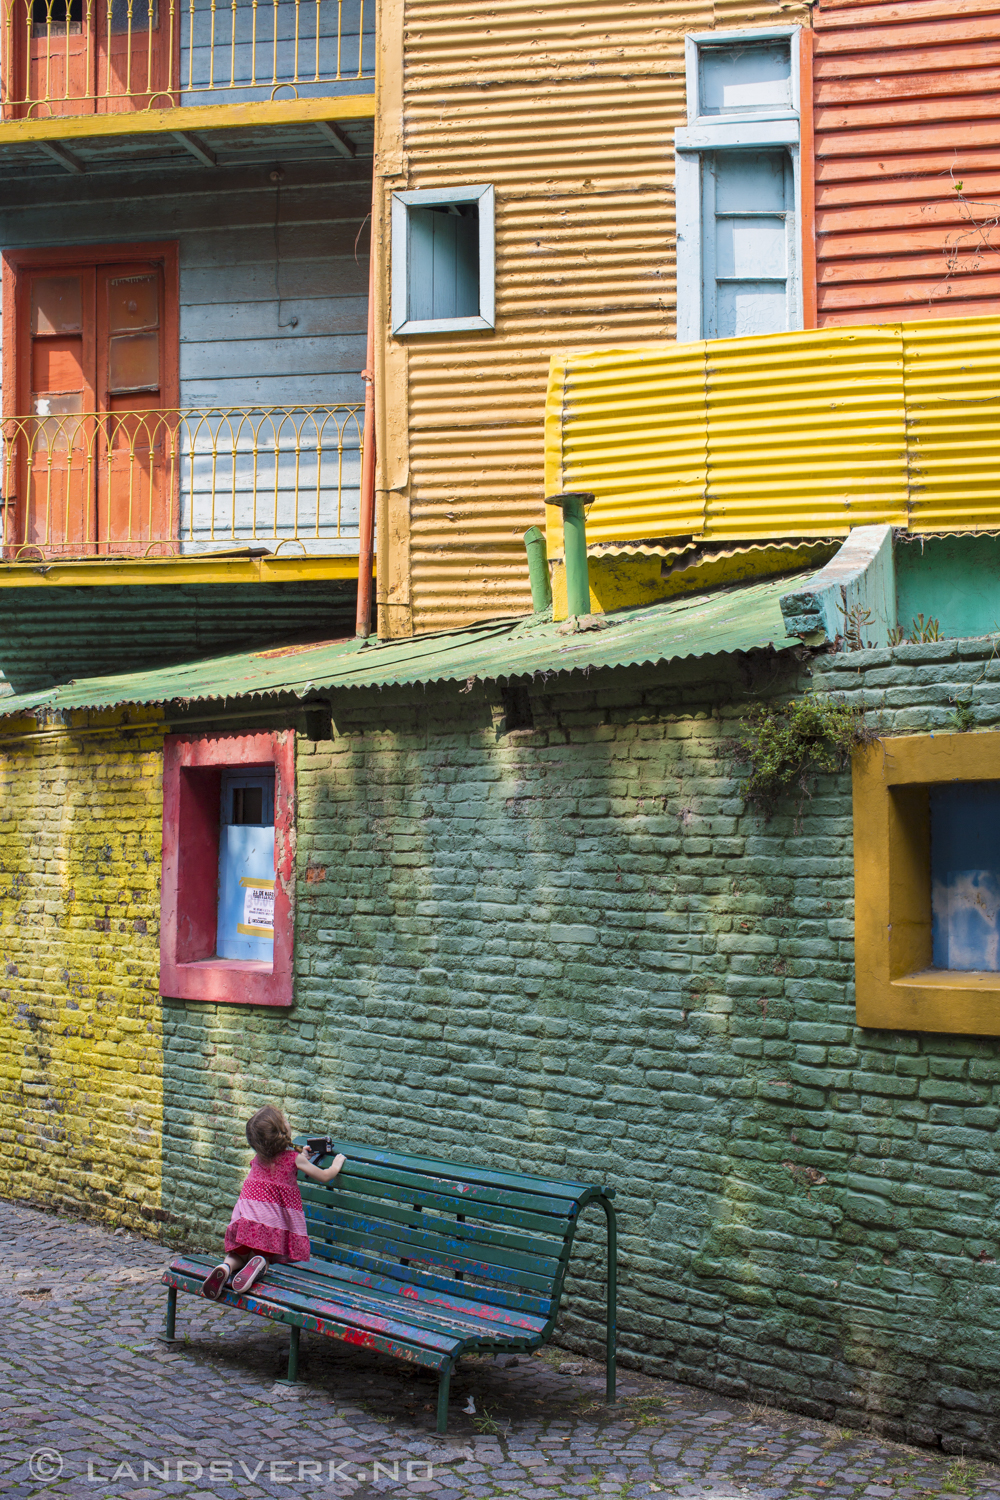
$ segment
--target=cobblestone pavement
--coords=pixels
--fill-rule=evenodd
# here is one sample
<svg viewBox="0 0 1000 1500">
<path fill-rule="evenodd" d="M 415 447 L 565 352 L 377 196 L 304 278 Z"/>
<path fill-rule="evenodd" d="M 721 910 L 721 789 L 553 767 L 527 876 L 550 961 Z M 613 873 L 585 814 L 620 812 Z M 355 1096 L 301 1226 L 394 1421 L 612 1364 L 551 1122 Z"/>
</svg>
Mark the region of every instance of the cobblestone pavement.
<svg viewBox="0 0 1000 1500">
<path fill-rule="evenodd" d="M 961 1495 L 1000 1500 L 1000 1471 L 977 1462 L 909 1449 L 774 1410 L 749 1407 L 692 1388 L 623 1372 L 619 1406 L 602 1405 L 603 1374 L 598 1366 L 553 1349 L 502 1368 L 487 1358 L 465 1362 L 455 1375 L 449 1435 L 434 1434 L 435 1379 L 390 1361 L 304 1334 L 300 1383 L 293 1388 L 276 1382 L 286 1363 L 287 1331 L 190 1296 L 178 1299 L 178 1344 L 158 1342 L 166 1296 L 158 1280 L 169 1253 L 155 1243 L 0 1202 L 0 1490 L 12 1497 L 104 1496 L 130 1500 L 176 1495 L 202 1500 L 238 1497 L 434 1496 L 436 1500 L 472 1500 L 479 1497 L 701 1497 L 705 1500 L 784 1500 L 802 1496 L 898 1500 Z"/>
</svg>

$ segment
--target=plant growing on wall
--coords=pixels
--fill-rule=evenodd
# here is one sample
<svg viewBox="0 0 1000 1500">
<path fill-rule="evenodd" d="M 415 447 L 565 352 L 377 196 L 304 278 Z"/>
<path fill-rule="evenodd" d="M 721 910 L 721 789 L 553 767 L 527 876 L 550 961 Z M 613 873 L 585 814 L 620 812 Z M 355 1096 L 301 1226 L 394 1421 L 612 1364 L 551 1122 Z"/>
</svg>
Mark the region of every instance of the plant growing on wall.
<svg viewBox="0 0 1000 1500">
<path fill-rule="evenodd" d="M 808 778 L 817 774 L 829 774 L 842 770 L 854 749 L 877 741 L 880 729 L 865 721 L 864 710 L 832 697 L 819 695 L 778 703 L 755 703 L 748 709 L 740 729 L 735 750 L 736 759 L 750 768 L 742 789 L 746 804 L 755 806 L 767 819 L 771 816 L 780 797 L 796 786 L 806 798 L 811 795 Z"/>
</svg>

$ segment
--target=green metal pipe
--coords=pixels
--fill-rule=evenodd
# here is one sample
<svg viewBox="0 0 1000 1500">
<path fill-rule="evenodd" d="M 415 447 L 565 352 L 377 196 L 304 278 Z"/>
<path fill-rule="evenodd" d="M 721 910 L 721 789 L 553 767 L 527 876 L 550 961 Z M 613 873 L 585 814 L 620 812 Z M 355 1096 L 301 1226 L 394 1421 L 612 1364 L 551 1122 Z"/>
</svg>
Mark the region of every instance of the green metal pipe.
<svg viewBox="0 0 1000 1500">
<path fill-rule="evenodd" d="M 298 1368 L 300 1329 L 297 1325 L 290 1325 L 290 1334 L 288 1368 L 287 1379 L 288 1383 L 295 1383 L 298 1379 Z"/>
<path fill-rule="evenodd" d="M 569 616 L 589 615 L 590 608 L 589 570 L 587 556 L 585 511 L 595 498 L 591 492 L 568 492 L 554 497 L 547 497 L 545 503 L 558 505 L 563 513 L 564 552 L 567 592 L 567 611 Z"/>
<path fill-rule="evenodd" d="M 547 610 L 551 606 L 552 598 L 545 534 L 538 526 L 531 526 L 524 535 L 524 543 L 526 548 L 533 610 L 537 613 Z"/>
</svg>

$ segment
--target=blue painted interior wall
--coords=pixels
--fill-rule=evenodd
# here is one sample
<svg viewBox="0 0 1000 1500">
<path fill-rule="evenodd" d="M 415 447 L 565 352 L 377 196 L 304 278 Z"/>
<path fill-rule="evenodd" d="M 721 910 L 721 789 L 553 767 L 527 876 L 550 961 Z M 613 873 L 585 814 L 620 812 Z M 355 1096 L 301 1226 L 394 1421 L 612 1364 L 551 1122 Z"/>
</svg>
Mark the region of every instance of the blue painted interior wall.
<svg viewBox="0 0 1000 1500">
<path fill-rule="evenodd" d="M 75 178 L 40 174 L 35 190 L 20 193 L 20 203 L 0 202 L 0 248 L 178 240 L 180 256 L 180 394 L 182 407 L 363 403 L 362 371 L 366 350 L 370 161 L 348 164 L 330 152 L 330 159 L 288 166 L 280 183 L 270 182 L 273 162 L 225 172 L 187 170 L 158 176 L 142 171 Z"/>
<path fill-rule="evenodd" d="M 997 971 L 1000 967 L 1000 781 L 938 786 L 930 794 L 933 960 L 936 968 L 969 971 Z"/>
<path fill-rule="evenodd" d="M 897 540 L 894 556 L 897 598 L 897 620 L 908 639 L 914 622 L 922 613 L 924 620 L 937 619 L 942 637 L 980 636 L 1000 631 L 1000 537 L 985 534 Z"/>
<path fill-rule="evenodd" d="M 310 153 L 312 159 L 282 164 L 271 157 L 228 169 L 119 170 L 72 179 L 44 172 L 0 205 L 0 248 L 177 241 L 179 248 L 179 352 L 180 406 L 198 411 L 287 408 L 294 413 L 244 421 L 224 416 L 191 419 L 181 427 L 180 533 L 184 550 L 279 536 L 308 551 L 351 552 L 357 548 L 362 413 L 308 413 L 311 407 L 363 407 L 364 389 L 360 374 L 366 358 L 370 158 L 347 163 L 305 126 L 304 138 L 283 137 L 284 150 Z"/>
<path fill-rule="evenodd" d="M 232 103 L 295 97 L 324 97 L 331 94 L 372 93 L 375 57 L 375 0 L 299 0 L 299 4 L 259 5 L 253 0 L 194 0 L 180 7 L 180 104 L 185 105 Z M 274 88 L 274 81 L 294 80 L 294 92 Z"/>
</svg>

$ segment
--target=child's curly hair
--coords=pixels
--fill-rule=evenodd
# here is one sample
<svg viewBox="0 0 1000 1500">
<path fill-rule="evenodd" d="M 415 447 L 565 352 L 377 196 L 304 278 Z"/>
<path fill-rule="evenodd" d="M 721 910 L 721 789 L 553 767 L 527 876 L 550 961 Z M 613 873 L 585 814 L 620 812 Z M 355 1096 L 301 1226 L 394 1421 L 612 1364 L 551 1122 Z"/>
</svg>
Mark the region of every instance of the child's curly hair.
<svg viewBox="0 0 1000 1500">
<path fill-rule="evenodd" d="M 246 1125 L 246 1136 L 249 1144 L 259 1158 L 266 1162 L 274 1161 L 285 1151 L 293 1147 L 293 1143 L 287 1123 L 282 1113 L 275 1106 L 267 1105 L 255 1112 Z"/>
</svg>

